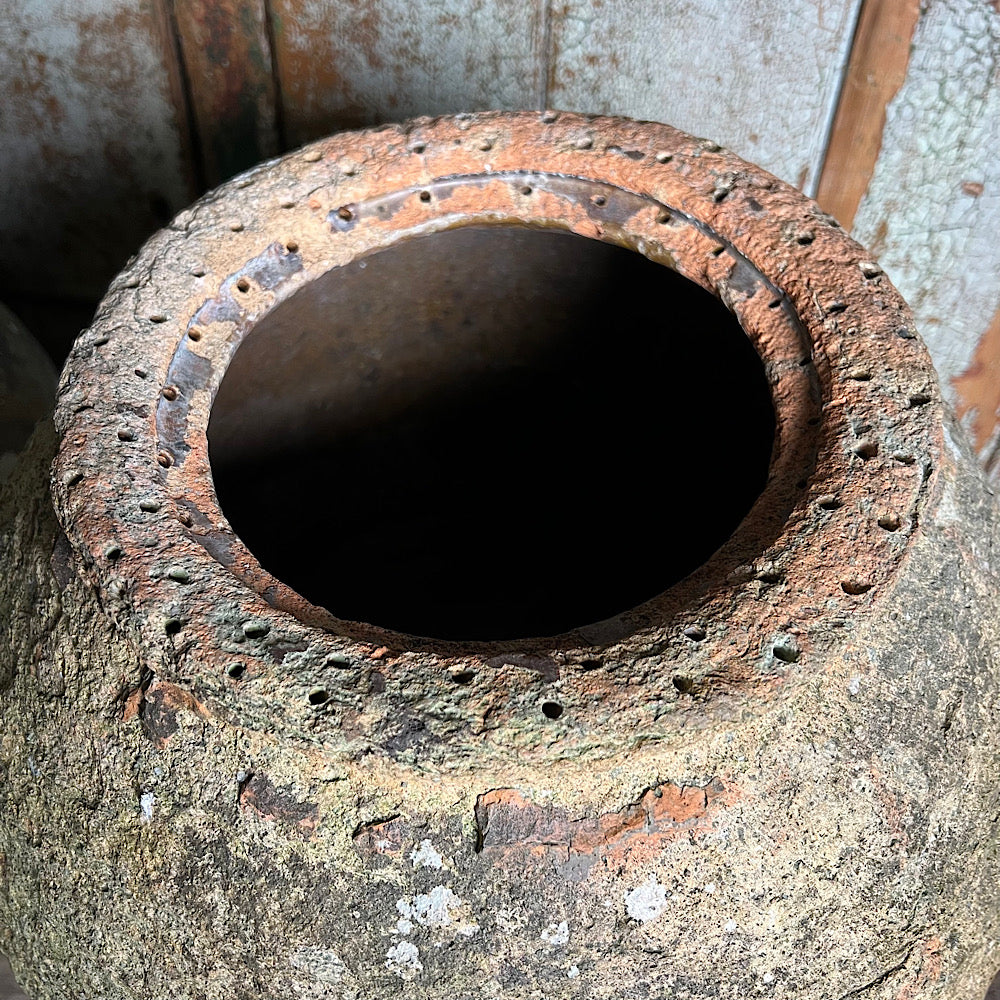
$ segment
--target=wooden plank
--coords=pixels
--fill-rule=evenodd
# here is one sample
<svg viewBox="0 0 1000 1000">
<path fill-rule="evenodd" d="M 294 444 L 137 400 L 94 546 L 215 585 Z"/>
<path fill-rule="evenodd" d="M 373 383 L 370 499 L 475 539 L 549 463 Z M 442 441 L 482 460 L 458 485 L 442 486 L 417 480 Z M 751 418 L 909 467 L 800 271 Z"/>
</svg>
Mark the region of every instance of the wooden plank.
<svg viewBox="0 0 1000 1000">
<path fill-rule="evenodd" d="M 910 57 L 910 48 L 920 11 L 920 0 L 864 0 L 852 49 L 847 74 L 836 115 L 817 193 L 818 202 L 847 229 L 851 228 L 858 207 L 871 179 L 881 147 L 887 106 L 903 84 Z"/>
<path fill-rule="evenodd" d="M 1000 162 L 1000 80 L 997 76 L 997 54 L 1000 50 L 1000 12 L 991 4 L 936 2 L 925 6 L 915 32 L 906 79 L 888 108 L 879 157 L 855 219 L 854 236 L 870 246 L 915 311 L 918 326 L 930 350 L 947 395 L 964 412 L 964 422 L 985 449 L 998 431 L 996 414 L 987 414 L 977 371 L 990 371 L 1000 353 L 1000 338 L 991 333 L 1000 298 Z"/>
<path fill-rule="evenodd" d="M 211 186 L 277 153 L 279 149 L 275 92 L 267 10 L 264 0 L 174 0 L 174 14 L 202 162 L 202 176 L 207 186 Z"/>
<path fill-rule="evenodd" d="M 274 42 L 282 111 L 289 146 L 293 146 L 334 131 L 425 114 L 433 115 L 490 108 L 509 109 L 536 107 L 544 74 L 544 4 L 504 0 L 467 0 L 453 7 L 433 0 L 341 0 L 337 4 L 318 0 L 271 0 Z"/>
<path fill-rule="evenodd" d="M 184 116 L 178 107 L 169 47 L 162 34 L 161 9 L 150 0 L 15 0 L 6 4 L 0 23 L 0 93 L 0 142 L 4 151 L 0 182 L 0 203 L 3 207 L 5 238 L 0 244 L 0 296 L 6 292 L 95 299 L 143 240 L 191 199 L 195 192 L 186 152 Z"/>
<path fill-rule="evenodd" d="M 568 0 L 552 10 L 548 102 L 551 106 L 660 120 L 721 143 L 811 193 L 816 183 L 856 18 L 859 0 L 753 0 L 738 4 L 682 0 L 665 4 Z"/>
</svg>

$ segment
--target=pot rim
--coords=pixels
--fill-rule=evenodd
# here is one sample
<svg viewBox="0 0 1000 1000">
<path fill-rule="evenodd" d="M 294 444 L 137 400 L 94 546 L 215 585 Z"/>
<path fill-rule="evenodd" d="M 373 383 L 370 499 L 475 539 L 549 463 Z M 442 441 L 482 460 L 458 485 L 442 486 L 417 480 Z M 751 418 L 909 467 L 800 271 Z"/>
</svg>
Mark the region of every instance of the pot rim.
<svg viewBox="0 0 1000 1000">
<path fill-rule="evenodd" d="M 664 125 L 557 112 L 497 112 L 435 119 L 336 135 L 253 169 L 206 195 L 148 243 L 115 282 L 64 368 L 56 419 L 62 445 L 53 467 L 53 497 L 65 532 L 88 566 L 107 605 L 142 647 L 160 650 L 163 668 L 244 724 L 326 741 L 337 738 L 342 719 L 294 669 L 303 656 L 327 673 L 329 687 L 416 708 L 446 702 L 447 726 L 481 733 L 484 719 L 534 718 L 554 698 L 577 707 L 557 725 L 630 731 L 654 692 L 669 701 L 708 685 L 749 693 L 779 686 L 855 616 L 866 612 L 886 595 L 913 538 L 941 453 L 941 405 L 935 375 L 907 308 L 880 268 L 811 199 L 724 149 Z M 672 268 L 723 299 L 764 359 L 778 424 L 768 484 L 734 535 L 702 567 L 666 592 L 619 616 L 557 636 L 490 643 L 422 639 L 335 618 L 268 574 L 230 528 L 214 494 L 206 435 L 212 401 L 232 355 L 252 328 L 280 302 L 330 270 L 413 237 L 473 224 L 551 227 L 627 247 Z M 528 698 L 513 698 L 509 672 L 526 666 L 549 685 Z M 427 689 L 404 695 L 394 682 L 414 667 L 427 673 Z M 452 699 L 449 679 L 472 671 L 477 682 Z M 644 685 L 630 685 L 621 664 L 643 664 Z M 615 706 L 614 721 L 587 703 Z"/>
</svg>

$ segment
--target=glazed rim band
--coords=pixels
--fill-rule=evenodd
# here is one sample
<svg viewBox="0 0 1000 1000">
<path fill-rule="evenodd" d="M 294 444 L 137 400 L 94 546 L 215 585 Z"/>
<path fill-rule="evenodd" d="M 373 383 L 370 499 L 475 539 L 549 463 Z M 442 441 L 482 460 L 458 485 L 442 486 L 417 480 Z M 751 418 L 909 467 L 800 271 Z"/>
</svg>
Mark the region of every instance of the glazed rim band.
<svg viewBox="0 0 1000 1000">
<path fill-rule="evenodd" d="M 905 304 L 876 263 L 806 196 L 716 145 L 659 124 L 549 112 L 461 115 L 336 135 L 249 171 L 201 199 L 148 243 L 112 285 L 91 328 L 78 339 L 63 374 L 55 419 L 62 443 L 53 468 L 53 496 L 62 525 L 114 616 L 163 673 L 182 679 L 220 711 L 242 723 L 322 740 L 335 738 L 339 715 L 315 711 L 315 673 L 297 669 L 304 662 L 331 670 L 330 688 L 393 701 L 393 678 L 418 671 L 428 682 L 405 696 L 413 709 L 448 699 L 448 678 L 474 675 L 477 683 L 447 710 L 450 728 L 477 727 L 491 710 L 499 718 L 535 713 L 554 674 L 540 666 L 537 698 L 504 699 L 505 670 L 518 663 L 552 663 L 560 700 L 584 726 L 587 705 L 614 695 L 619 725 L 630 727 L 653 691 L 673 698 L 671 677 L 706 678 L 732 689 L 776 681 L 789 671 L 802 672 L 828 638 L 888 592 L 931 489 L 941 450 L 941 406 L 932 366 Z M 555 228 L 623 246 L 675 270 L 720 298 L 733 312 L 764 362 L 777 421 L 768 484 L 734 536 L 689 578 L 635 609 L 560 636 L 493 643 L 459 643 L 415 638 L 334 617 L 269 575 L 232 530 L 214 495 L 206 433 L 213 398 L 236 348 L 262 317 L 302 286 L 331 270 L 412 237 L 473 224 Z M 642 664 L 643 685 L 623 685 L 614 664 Z"/>
</svg>

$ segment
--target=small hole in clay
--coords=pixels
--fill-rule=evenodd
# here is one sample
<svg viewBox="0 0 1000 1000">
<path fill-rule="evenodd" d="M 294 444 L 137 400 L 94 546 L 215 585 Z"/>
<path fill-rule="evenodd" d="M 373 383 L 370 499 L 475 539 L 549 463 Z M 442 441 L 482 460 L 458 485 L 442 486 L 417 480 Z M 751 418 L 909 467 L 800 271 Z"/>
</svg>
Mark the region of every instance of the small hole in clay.
<svg viewBox="0 0 1000 1000">
<path fill-rule="evenodd" d="M 461 685 L 468 685 L 475 679 L 475 672 L 471 670 L 467 670 L 451 675 L 451 680 L 455 683 Z"/>
<path fill-rule="evenodd" d="M 421 191 L 419 197 L 422 202 L 429 202 L 431 199 L 431 193 L 426 190 Z"/>
<path fill-rule="evenodd" d="M 246 667 L 244 663 L 236 662 L 230 665 L 227 670 L 228 676 L 234 680 L 240 680 L 244 675 L 246 671 Z"/>
<path fill-rule="evenodd" d="M 521 187 L 521 191 L 522 195 L 529 196 L 533 193 L 533 189 L 529 185 L 525 185 Z"/>
<path fill-rule="evenodd" d="M 135 441 L 136 435 L 134 431 L 126 427 L 117 429 L 117 436 L 120 441 L 127 442 Z"/>
<path fill-rule="evenodd" d="M 194 342 L 199 341 L 202 337 L 202 332 L 198 327 L 193 327 L 188 331 L 187 335 L 190 340 Z"/>
<path fill-rule="evenodd" d="M 867 440 L 861 440 L 853 449 L 854 454 L 864 461 L 871 459 L 877 456 L 878 452 L 878 448 L 877 443 Z"/>
<path fill-rule="evenodd" d="M 673 675 L 672 682 L 676 690 L 681 693 L 689 693 L 693 688 L 693 682 L 691 678 L 683 675 Z"/>
<path fill-rule="evenodd" d="M 426 148 L 426 144 L 422 142 L 415 142 L 410 147 L 410 151 L 416 154 L 420 154 L 424 152 Z"/>
<path fill-rule="evenodd" d="M 288 241 L 286 244 L 286 249 L 288 252 L 293 254 L 298 252 L 299 246 L 297 242 L 293 241 Z"/>
<path fill-rule="evenodd" d="M 602 207 L 606 205 L 606 197 L 603 195 L 595 195 L 591 200 L 593 204 L 597 207 Z"/>
<path fill-rule="evenodd" d="M 862 595 L 872 589 L 873 584 L 861 581 L 853 580 L 848 580 L 841 583 L 842 590 L 847 594 L 854 596 Z"/>
<path fill-rule="evenodd" d="M 245 293 L 250 290 L 250 283 L 246 278 L 242 278 L 237 281 L 236 287 L 240 292 Z"/>
<path fill-rule="evenodd" d="M 182 623 L 179 618 L 173 617 L 167 619 L 164 623 L 164 632 L 168 635 L 175 635 L 181 631 Z"/>
<path fill-rule="evenodd" d="M 878 518 L 878 525 L 886 531 L 895 532 L 901 527 L 901 520 L 899 517 L 892 515 L 885 515 Z"/>
<path fill-rule="evenodd" d="M 329 693 L 324 689 L 314 689 L 309 694 L 308 699 L 311 705 L 318 706 L 325 704 L 330 698 Z"/>
<path fill-rule="evenodd" d="M 178 391 L 176 387 L 172 385 L 169 385 L 164 387 L 161 391 L 162 396 L 169 401 L 173 401 L 177 399 L 178 395 Z"/>
<path fill-rule="evenodd" d="M 788 642 L 776 643 L 772 648 L 773 655 L 780 661 L 788 663 L 793 663 L 798 661 L 800 656 L 800 651 L 798 647 L 794 642 Z"/>
<path fill-rule="evenodd" d="M 562 715 L 564 710 L 562 705 L 557 702 L 552 701 L 548 701 L 542 704 L 542 712 L 545 717 L 553 720 L 557 719 Z"/>
</svg>

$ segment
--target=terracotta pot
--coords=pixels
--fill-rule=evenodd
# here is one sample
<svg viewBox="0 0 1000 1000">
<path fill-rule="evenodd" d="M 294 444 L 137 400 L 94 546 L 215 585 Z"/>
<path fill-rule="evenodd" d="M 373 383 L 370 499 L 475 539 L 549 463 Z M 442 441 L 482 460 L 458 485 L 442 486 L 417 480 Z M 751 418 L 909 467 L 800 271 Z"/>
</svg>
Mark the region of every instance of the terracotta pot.
<svg viewBox="0 0 1000 1000">
<path fill-rule="evenodd" d="M 115 283 L 64 370 L 53 434 L 39 434 L 4 497 L 3 690 L 0 940 L 34 997 L 739 997 L 981 1000 L 997 967 L 997 517 L 993 499 L 954 431 L 909 312 L 879 267 L 809 199 L 716 146 L 660 125 L 572 114 L 470 115 L 336 136 L 246 173 L 205 198 L 150 241 Z"/>
</svg>

